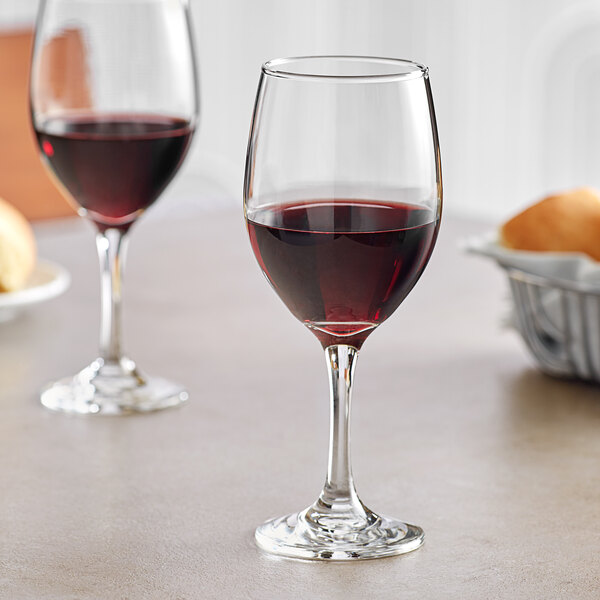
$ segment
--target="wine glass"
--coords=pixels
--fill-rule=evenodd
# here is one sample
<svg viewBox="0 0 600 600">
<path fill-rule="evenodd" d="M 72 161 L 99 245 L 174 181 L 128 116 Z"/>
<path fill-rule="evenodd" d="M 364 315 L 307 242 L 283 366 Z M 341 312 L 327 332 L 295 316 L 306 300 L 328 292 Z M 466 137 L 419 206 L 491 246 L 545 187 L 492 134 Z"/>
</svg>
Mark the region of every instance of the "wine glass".
<svg viewBox="0 0 600 600">
<path fill-rule="evenodd" d="M 58 411 L 88 414 L 119 414 L 160 409 L 180 404 L 189 398 L 183 387 L 163 379 L 146 377 L 121 350 L 121 286 L 129 229 L 165 189 L 181 165 L 188 150 L 198 119 L 198 88 L 188 0 L 41 0 L 36 28 L 30 80 L 31 119 L 43 160 L 57 184 L 75 205 L 79 214 L 94 223 L 101 271 L 101 307 L 100 356 L 78 374 L 48 385 L 41 394 L 42 405 Z"/>
<path fill-rule="evenodd" d="M 434 109 L 427 68 L 414 62 L 395 59 L 348 56 L 317 56 L 271 60 L 262 66 L 248 148 L 244 192 L 246 222 L 252 249 L 265 276 L 288 309 L 317 337 L 325 351 L 330 383 L 331 416 L 328 470 L 324 487 L 317 501 L 304 511 L 268 521 L 256 529 L 256 542 L 266 551 L 294 558 L 343 560 L 375 558 L 409 552 L 423 544 L 423 531 L 418 527 L 375 514 L 362 504 L 354 488 L 350 460 L 349 417 L 353 376 L 358 352 L 368 336 L 395 310 L 417 282 L 433 250 L 441 217 L 442 191 L 440 157 Z"/>
</svg>

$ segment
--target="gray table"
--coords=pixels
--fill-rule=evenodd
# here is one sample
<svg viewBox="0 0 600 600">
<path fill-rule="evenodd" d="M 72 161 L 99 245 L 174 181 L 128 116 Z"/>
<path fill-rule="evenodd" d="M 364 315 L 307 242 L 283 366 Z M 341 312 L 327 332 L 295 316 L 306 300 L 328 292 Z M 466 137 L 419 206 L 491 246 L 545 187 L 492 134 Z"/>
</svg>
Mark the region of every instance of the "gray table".
<svg viewBox="0 0 600 600">
<path fill-rule="evenodd" d="M 307 506 L 320 491 L 326 464 L 328 404 L 325 364 L 318 342 L 290 315 L 266 284 L 251 254 L 239 211 L 166 220 L 148 218 L 133 231 L 125 290 L 125 347 L 146 371 L 185 382 L 192 396 L 187 406 L 157 414 L 120 418 L 71 418 L 45 411 L 37 402 L 37 389 L 51 379 L 74 372 L 95 356 L 98 324 L 98 273 L 91 229 L 78 219 L 38 226 L 40 254 L 63 264 L 73 273 L 71 290 L 0 328 L 0 599 L 290 599 L 597 598 L 600 593 L 598 551 L 600 544 L 600 395 L 595 387 L 553 380 L 538 373 L 517 336 L 499 325 L 507 306 L 507 288 L 501 272 L 483 260 L 462 255 L 455 242 L 480 227 L 446 218 L 440 241 L 425 275 L 401 308 L 364 346 L 357 369 L 353 422 L 354 473 L 361 498 L 374 509 L 423 526 L 427 541 L 419 551 L 405 556 L 355 564 L 326 564 L 276 559 L 261 553 L 253 544 L 253 528 L 264 519 Z"/>
</svg>

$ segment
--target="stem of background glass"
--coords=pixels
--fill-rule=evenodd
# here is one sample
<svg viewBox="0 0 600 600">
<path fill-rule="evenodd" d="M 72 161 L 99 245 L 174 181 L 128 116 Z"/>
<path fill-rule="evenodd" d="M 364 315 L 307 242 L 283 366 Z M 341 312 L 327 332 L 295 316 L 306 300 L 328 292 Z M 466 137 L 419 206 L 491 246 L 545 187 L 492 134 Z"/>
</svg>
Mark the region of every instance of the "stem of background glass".
<svg viewBox="0 0 600 600">
<path fill-rule="evenodd" d="M 105 363 L 118 363 L 121 358 L 121 304 L 122 280 L 127 242 L 127 237 L 121 230 L 109 228 L 96 234 L 96 241 L 101 273 L 101 316 L 100 339 L 100 354 Z"/>
<path fill-rule="evenodd" d="M 353 376 L 358 350 L 349 345 L 335 345 L 327 347 L 325 351 L 329 374 L 330 388 L 330 436 L 328 469 L 326 481 L 320 496 L 313 508 L 317 513 L 347 517 L 351 516 L 368 519 L 367 514 L 355 491 L 350 460 L 350 436 L 349 427 Z"/>
</svg>

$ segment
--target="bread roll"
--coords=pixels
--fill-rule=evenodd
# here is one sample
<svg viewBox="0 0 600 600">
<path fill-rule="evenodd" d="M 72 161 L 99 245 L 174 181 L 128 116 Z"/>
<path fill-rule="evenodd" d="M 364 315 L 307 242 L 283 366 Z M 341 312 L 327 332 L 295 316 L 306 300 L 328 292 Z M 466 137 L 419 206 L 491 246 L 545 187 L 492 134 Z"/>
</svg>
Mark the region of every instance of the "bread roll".
<svg viewBox="0 0 600 600">
<path fill-rule="evenodd" d="M 36 247 L 33 232 L 29 223 L 21 213 L 9 203 L 0 198 L 0 292 L 8 292 L 15 291 L 23 287 L 35 266 L 36 258 Z"/>
<path fill-rule="evenodd" d="M 548 197 L 533 205 L 504 224 L 500 230 L 501 244 L 512 249 L 532 251 L 575 252 L 585 253 L 595 260 L 600 261 L 600 195 L 595 190 L 588 188 L 581 188 L 569 192 Z"/>
</svg>

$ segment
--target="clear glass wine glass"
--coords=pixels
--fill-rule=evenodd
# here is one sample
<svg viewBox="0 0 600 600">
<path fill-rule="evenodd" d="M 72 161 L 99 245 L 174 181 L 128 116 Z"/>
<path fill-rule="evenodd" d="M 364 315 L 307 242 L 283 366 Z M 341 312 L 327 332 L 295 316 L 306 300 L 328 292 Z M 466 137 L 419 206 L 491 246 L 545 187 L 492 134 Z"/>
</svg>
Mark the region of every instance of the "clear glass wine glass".
<svg viewBox="0 0 600 600">
<path fill-rule="evenodd" d="M 184 402 L 189 396 L 183 387 L 163 379 L 146 377 L 121 350 L 121 287 L 129 229 L 164 190 L 181 165 L 188 150 L 198 119 L 198 88 L 188 0 L 41 0 L 36 28 L 30 80 L 31 119 L 43 160 L 57 184 L 74 204 L 79 214 L 94 223 L 101 270 L 101 311 L 100 356 L 78 374 L 48 385 L 41 394 L 42 405 L 54 410 L 87 414 L 118 414 L 167 408 Z"/>
<path fill-rule="evenodd" d="M 434 109 L 427 68 L 411 61 L 382 58 L 342 56 L 314 56 L 272 60 L 262 67 L 249 141 L 244 192 L 246 222 L 253 251 L 264 274 L 290 311 L 318 338 L 325 351 L 329 375 L 331 410 L 329 458 L 325 485 L 317 501 L 306 510 L 268 521 L 256 530 L 256 542 L 264 550 L 292 558 L 346 560 L 384 557 L 414 550 L 424 542 L 421 528 L 375 514 L 361 503 L 353 484 L 350 456 L 349 422 L 351 391 L 357 355 L 366 338 L 391 315 L 417 282 L 431 255 L 438 231 L 442 201 L 441 165 Z"/>
</svg>

